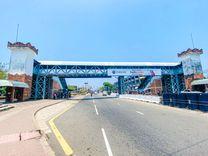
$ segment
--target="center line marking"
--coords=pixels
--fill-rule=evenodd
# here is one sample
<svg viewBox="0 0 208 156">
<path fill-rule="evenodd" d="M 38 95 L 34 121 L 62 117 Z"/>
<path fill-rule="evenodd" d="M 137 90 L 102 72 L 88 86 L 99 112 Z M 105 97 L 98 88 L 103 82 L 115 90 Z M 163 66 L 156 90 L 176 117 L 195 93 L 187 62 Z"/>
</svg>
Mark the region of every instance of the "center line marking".
<svg viewBox="0 0 208 156">
<path fill-rule="evenodd" d="M 94 105 L 95 109 L 97 115 L 99 115 L 96 105 Z"/>
<path fill-rule="evenodd" d="M 144 113 L 137 111 L 135 112 L 139 113 L 137 114 L 144 115 Z"/>
<path fill-rule="evenodd" d="M 109 143 L 104 129 L 102 127 L 102 130 L 101 128 L 104 139 L 107 150 L 108 154 L 108 156 L 113 156 L 111 148 Z"/>
</svg>

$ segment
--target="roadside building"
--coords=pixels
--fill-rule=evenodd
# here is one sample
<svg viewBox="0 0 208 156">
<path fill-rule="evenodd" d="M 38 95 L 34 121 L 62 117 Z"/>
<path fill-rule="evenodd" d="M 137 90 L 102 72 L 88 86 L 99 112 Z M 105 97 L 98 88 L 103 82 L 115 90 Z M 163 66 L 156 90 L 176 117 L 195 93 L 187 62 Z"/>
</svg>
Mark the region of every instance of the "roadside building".
<svg viewBox="0 0 208 156">
<path fill-rule="evenodd" d="M 29 88 L 29 85 L 26 83 L 17 81 L 5 80 L 0 80 L 0 87 L 6 87 L 6 102 L 22 101 L 24 101 L 25 94 L 24 96 L 24 90 Z"/>
<path fill-rule="evenodd" d="M 14 88 L 16 83 L 23 84 L 27 84 L 28 87 L 22 88 L 21 87 L 20 92 L 22 92 L 23 97 L 22 98 L 21 96 L 22 100 L 26 100 L 30 98 L 31 94 L 32 85 L 33 67 L 35 55 L 36 57 L 38 53 L 38 49 L 37 49 L 29 43 L 24 44 L 24 43 L 19 42 L 11 43 L 9 41 L 7 47 L 9 48 L 11 52 L 9 69 L 8 74 L 8 80 L 10 80 L 9 82 L 13 83 L 14 86 L 11 87 Z M 14 90 L 12 88 L 12 95 Z"/>
<path fill-rule="evenodd" d="M 192 88 L 191 87 L 192 91 L 207 92 L 208 92 L 208 79 L 202 79 L 198 80 L 194 80 L 191 84 Z"/>
</svg>

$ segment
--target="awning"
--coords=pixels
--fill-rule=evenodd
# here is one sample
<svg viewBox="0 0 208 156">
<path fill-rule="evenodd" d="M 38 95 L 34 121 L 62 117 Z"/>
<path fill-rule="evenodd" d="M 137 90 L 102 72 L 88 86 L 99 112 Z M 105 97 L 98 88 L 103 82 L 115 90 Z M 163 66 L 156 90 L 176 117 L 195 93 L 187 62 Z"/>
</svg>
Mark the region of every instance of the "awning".
<svg viewBox="0 0 208 156">
<path fill-rule="evenodd" d="M 208 79 L 202 79 L 198 80 L 194 80 L 191 84 L 192 86 L 195 85 L 203 85 L 208 84 Z"/>
<path fill-rule="evenodd" d="M 27 84 L 23 82 L 16 81 L 6 80 L 0 80 L 0 87 L 12 87 L 25 88 L 29 88 L 28 84 Z"/>
</svg>

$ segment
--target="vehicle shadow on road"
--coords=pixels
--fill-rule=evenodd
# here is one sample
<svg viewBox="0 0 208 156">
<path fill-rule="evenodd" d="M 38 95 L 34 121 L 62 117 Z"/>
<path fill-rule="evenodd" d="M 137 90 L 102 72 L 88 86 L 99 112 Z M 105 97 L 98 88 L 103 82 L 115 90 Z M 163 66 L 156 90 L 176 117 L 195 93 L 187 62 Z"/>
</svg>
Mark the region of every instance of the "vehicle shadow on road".
<svg viewBox="0 0 208 156">
<path fill-rule="evenodd" d="M 87 100 L 100 99 L 114 99 L 119 97 L 86 97 L 84 98 L 70 98 L 67 100 Z"/>
</svg>

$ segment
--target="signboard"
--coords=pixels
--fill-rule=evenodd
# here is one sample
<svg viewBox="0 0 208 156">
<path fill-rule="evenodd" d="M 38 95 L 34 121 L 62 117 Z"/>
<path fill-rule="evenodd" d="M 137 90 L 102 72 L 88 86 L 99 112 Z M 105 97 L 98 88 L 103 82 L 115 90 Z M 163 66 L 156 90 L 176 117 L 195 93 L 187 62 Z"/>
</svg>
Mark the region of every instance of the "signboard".
<svg viewBox="0 0 208 156">
<path fill-rule="evenodd" d="M 149 76 L 154 76 L 158 75 L 157 76 L 161 75 L 161 69 L 108 69 L 108 76 L 144 76 L 151 75 Z"/>
</svg>

